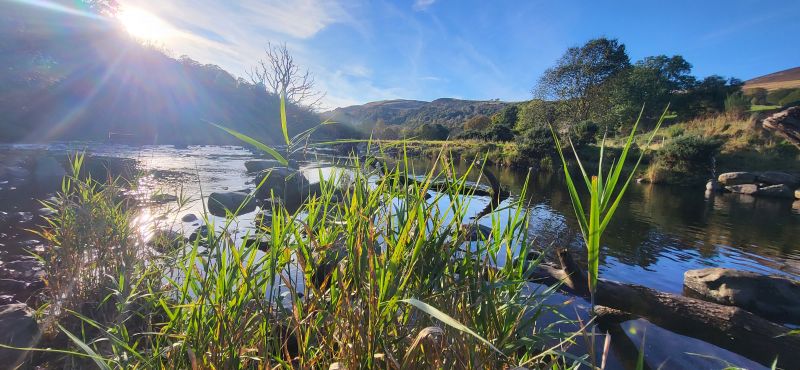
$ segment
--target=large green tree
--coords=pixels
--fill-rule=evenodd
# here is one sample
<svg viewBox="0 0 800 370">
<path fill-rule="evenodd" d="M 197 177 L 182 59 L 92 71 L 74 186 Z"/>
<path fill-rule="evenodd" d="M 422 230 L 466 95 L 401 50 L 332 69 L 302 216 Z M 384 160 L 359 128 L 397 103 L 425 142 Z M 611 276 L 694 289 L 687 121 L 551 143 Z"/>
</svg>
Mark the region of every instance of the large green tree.
<svg viewBox="0 0 800 370">
<path fill-rule="evenodd" d="M 630 66 L 630 61 L 625 49 L 625 45 L 615 39 L 597 38 L 589 41 L 583 45 L 569 48 L 556 63 L 556 65 L 546 70 L 534 90 L 534 94 L 538 97 L 545 100 L 557 100 L 565 103 L 562 107 L 564 115 L 573 122 L 577 122 L 591 118 L 593 113 L 605 104 L 608 95 L 604 85 Z"/>
<path fill-rule="evenodd" d="M 641 109 L 645 107 L 643 114 L 645 121 L 655 121 L 666 106 L 677 95 L 687 93 L 695 84 L 695 79 L 691 74 L 692 65 L 679 55 L 669 57 L 664 55 L 646 57 L 637 62 L 623 73 L 620 73 L 608 89 L 611 97 L 606 117 L 598 117 L 600 121 L 617 127 L 627 125 L 636 119 Z"/>
</svg>

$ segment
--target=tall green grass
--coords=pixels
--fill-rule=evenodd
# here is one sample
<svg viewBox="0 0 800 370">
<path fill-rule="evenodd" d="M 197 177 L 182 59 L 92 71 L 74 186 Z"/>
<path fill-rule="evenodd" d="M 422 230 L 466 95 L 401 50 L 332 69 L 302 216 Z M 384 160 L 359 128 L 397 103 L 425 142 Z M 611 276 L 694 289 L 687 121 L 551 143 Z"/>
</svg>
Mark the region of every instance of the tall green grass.
<svg viewBox="0 0 800 370">
<path fill-rule="evenodd" d="M 564 151 L 557 134 L 551 125 L 551 130 L 562 165 L 571 200 L 587 252 L 588 276 L 587 284 L 591 298 L 592 307 L 594 307 L 596 287 L 599 271 L 599 259 L 602 235 L 612 218 L 624 194 L 645 154 L 645 150 L 641 151 L 639 156 L 630 172 L 627 176 L 623 176 L 623 169 L 634 140 L 642 112 L 634 124 L 618 158 L 613 161 L 604 178 L 603 159 L 603 153 L 605 146 L 605 136 L 601 144 L 599 160 L 596 175 L 589 176 L 586 171 L 573 145 L 571 145 L 581 175 L 579 179 L 583 181 L 588 198 L 588 211 L 581 199 L 569 168 L 569 164 L 564 155 Z M 647 148 L 655 137 L 668 112 L 669 106 L 666 107 L 643 148 Z"/>
<path fill-rule="evenodd" d="M 375 170 L 375 155 L 352 159 L 346 188 L 335 178 L 322 179 L 321 190 L 293 213 L 274 201 L 269 222 L 261 222 L 241 240 L 236 233 L 235 215 L 231 215 L 221 224 L 209 225 L 208 234 L 191 240 L 169 239 L 155 244 L 139 239 L 142 229 L 132 212 L 97 212 L 97 219 L 109 221 L 92 223 L 90 229 L 69 220 L 70 209 L 81 210 L 98 203 L 99 209 L 117 209 L 118 198 L 103 195 L 116 185 L 94 186 L 72 182 L 61 197 L 75 201 L 53 203 L 57 212 L 42 233 L 56 235 L 110 235 L 106 238 L 79 238 L 80 242 L 68 243 L 65 237 L 51 238 L 59 247 L 43 256 L 48 278 L 68 280 L 68 276 L 90 276 L 99 282 L 81 287 L 104 299 L 100 302 L 78 300 L 51 316 L 59 329 L 49 340 L 60 350 L 44 351 L 43 360 L 62 368 L 188 368 L 193 369 L 310 368 L 574 368 L 587 363 L 586 357 L 566 353 L 574 334 L 560 332 L 554 323 L 540 323 L 541 314 L 552 310 L 545 302 L 555 288 L 538 288 L 527 281 L 538 260 L 512 264 L 513 258 L 529 255 L 528 214 L 522 203 L 524 193 L 503 210 L 509 217 L 491 216 L 491 232 L 478 242 L 470 241 L 469 198 L 463 196 L 472 167 L 460 175 L 444 150 L 421 181 L 411 182 L 407 155 L 384 171 Z M 136 258 L 97 272 L 98 257 L 112 255 L 122 244 L 134 246 Z M 70 292 L 60 284 L 49 286 L 54 302 Z M 59 255 L 73 255 L 71 263 L 59 262 Z M 259 250 L 257 241 L 269 240 L 266 251 Z M 380 157 L 380 148 L 370 147 Z"/>
</svg>

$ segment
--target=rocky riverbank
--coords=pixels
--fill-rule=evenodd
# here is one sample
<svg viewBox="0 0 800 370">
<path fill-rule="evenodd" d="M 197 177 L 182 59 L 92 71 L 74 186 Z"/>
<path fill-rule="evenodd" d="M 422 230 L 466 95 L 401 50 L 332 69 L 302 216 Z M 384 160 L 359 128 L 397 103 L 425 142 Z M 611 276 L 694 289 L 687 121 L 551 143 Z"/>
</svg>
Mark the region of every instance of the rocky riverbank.
<svg viewBox="0 0 800 370">
<path fill-rule="evenodd" d="M 706 192 L 728 192 L 753 196 L 778 198 L 790 200 L 794 198 L 793 209 L 800 209 L 800 176 L 785 172 L 776 171 L 750 172 L 740 171 L 720 174 L 717 179 L 713 179 L 708 182 L 706 186 Z"/>
</svg>

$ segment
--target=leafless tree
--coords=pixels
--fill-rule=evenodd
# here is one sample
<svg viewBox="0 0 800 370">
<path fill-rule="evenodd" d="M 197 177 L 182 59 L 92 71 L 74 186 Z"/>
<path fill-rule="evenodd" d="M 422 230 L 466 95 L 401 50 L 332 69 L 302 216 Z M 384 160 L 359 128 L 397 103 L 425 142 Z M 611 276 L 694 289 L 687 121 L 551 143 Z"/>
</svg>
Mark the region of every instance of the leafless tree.
<svg viewBox="0 0 800 370">
<path fill-rule="evenodd" d="M 313 109 L 319 108 L 325 94 L 314 89 L 315 81 L 308 69 L 303 71 L 295 62 L 284 43 L 276 45 L 269 43 L 265 50 L 266 58 L 259 61 L 257 65 L 251 68 L 248 74 L 253 84 L 262 85 L 270 92 L 277 95 L 283 93 L 289 102 Z"/>
</svg>

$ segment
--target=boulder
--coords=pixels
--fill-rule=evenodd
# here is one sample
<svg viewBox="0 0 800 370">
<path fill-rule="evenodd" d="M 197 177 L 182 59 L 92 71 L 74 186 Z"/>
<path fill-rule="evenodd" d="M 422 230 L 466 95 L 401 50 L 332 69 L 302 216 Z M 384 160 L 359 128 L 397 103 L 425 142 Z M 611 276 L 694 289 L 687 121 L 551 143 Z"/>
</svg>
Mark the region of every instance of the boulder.
<svg viewBox="0 0 800 370">
<path fill-rule="evenodd" d="M 198 220 L 198 217 L 195 215 L 190 213 L 183 216 L 181 219 L 182 222 L 193 222 Z"/>
<path fill-rule="evenodd" d="M 684 286 L 687 293 L 704 300 L 726 305 L 736 306 L 774 321 L 785 323 L 800 324 L 800 283 L 782 276 L 772 275 L 764 275 L 752 272 L 721 268 L 704 268 L 706 269 L 689 270 L 684 273 Z"/>
<path fill-rule="evenodd" d="M 770 185 L 775 185 L 784 184 L 790 186 L 794 186 L 800 184 L 800 178 L 794 175 L 783 172 L 773 171 L 767 171 L 763 172 L 757 173 L 756 178 L 756 182 L 762 183 Z"/>
<path fill-rule="evenodd" d="M 246 169 L 248 173 L 255 173 L 270 169 L 277 167 L 281 167 L 282 165 L 281 163 L 275 160 L 251 160 L 244 163 Z"/>
<path fill-rule="evenodd" d="M 766 196 L 782 198 L 793 199 L 794 195 L 790 187 L 781 184 L 779 185 L 774 185 L 763 187 L 758 190 L 757 195 L 762 196 Z"/>
<path fill-rule="evenodd" d="M 240 192 L 214 192 L 209 195 L 208 200 L 208 209 L 211 214 L 217 216 L 222 217 L 226 217 L 226 210 L 233 213 L 243 214 L 249 213 L 255 211 L 256 207 L 255 200 L 246 193 Z"/>
<path fill-rule="evenodd" d="M 296 169 L 285 167 L 276 167 L 269 170 L 263 171 L 258 174 L 255 179 L 256 186 L 262 185 L 255 190 L 260 199 L 271 200 L 273 195 L 278 200 L 290 211 L 298 208 L 308 193 L 309 182 L 302 173 Z"/>
<path fill-rule="evenodd" d="M 796 189 L 794 192 L 794 196 L 796 199 L 800 199 L 800 189 Z"/>
<path fill-rule="evenodd" d="M 706 190 L 714 192 L 721 191 L 723 190 L 723 188 L 716 179 L 712 179 L 707 182 L 706 186 Z"/>
<path fill-rule="evenodd" d="M 41 334 L 39 326 L 34 317 L 34 311 L 25 304 L 21 303 L 17 303 L 0 306 L 0 344 L 10 347 L 23 348 L 30 348 L 36 346 Z M 15 368 L 22 363 L 27 355 L 27 351 L 8 348 L 4 347 L 0 349 L 0 363 L 2 363 L 4 368 Z"/>
<path fill-rule="evenodd" d="M 726 189 L 731 192 L 736 193 L 750 195 L 755 195 L 759 190 L 757 185 L 753 184 L 744 184 L 740 185 L 726 186 Z"/>
<path fill-rule="evenodd" d="M 756 179 L 756 175 L 748 172 L 731 172 L 727 173 L 719 174 L 718 179 L 719 183 L 725 186 L 729 186 L 747 184 L 754 183 Z"/>
</svg>

